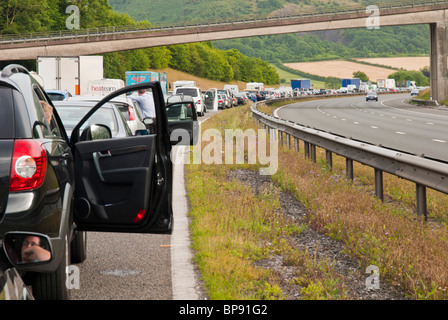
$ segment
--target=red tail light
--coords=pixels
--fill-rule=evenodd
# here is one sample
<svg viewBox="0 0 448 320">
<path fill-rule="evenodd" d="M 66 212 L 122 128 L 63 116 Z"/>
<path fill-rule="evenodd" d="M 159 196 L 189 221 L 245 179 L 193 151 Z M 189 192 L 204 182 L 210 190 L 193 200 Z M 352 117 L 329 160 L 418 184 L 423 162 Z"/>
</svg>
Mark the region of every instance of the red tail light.
<svg viewBox="0 0 448 320">
<path fill-rule="evenodd" d="M 12 162 L 10 184 L 10 192 L 30 190 L 41 186 L 45 175 L 47 162 L 45 149 L 43 147 L 41 142 L 32 140 L 16 140 L 14 144 L 13 158 Z"/>
<path fill-rule="evenodd" d="M 129 118 L 131 121 L 135 120 L 135 111 L 133 107 L 129 106 L 128 108 Z"/>
</svg>

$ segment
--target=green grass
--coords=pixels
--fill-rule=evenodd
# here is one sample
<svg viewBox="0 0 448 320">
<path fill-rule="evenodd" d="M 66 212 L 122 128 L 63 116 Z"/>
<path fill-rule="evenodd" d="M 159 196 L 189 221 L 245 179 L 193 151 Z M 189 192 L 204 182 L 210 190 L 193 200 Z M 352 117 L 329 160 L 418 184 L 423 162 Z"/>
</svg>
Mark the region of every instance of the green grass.
<svg viewBox="0 0 448 320">
<path fill-rule="evenodd" d="M 276 271 L 260 267 L 258 262 L 279 256 L 285 266 L 294 266 L 297 270 L 292 284 L 300 288 L 300 299 L 348 299 L 347 280 L 336 272 L 331 261 L 318 261 L 313 257 L 313 253 L 298 249 L 291 240 L 309 227 L 306 223 L 297 225 L 282 214 L 278 194 L 280 190 L 291 192 L 308 210 L 307 222 L 322 232 L 344 244 L 346 253 L 358 260 L 361 269 L 373 264 L 380 268 L 381 281 L 398 285 L 413 299 L 448 299 L 448 277 L 448 219 L 447 214 L 448 196 L 428 190 L 428 206 L 430 222 L 426 223 L 415 217 L 415 185 L 389 175 L 384 176 L 386 202 L 382 202 L 373 197 L 373 169 L 355 163 L 355 182 L 344 179 L 345 160 L 337 156 L 333 157 L 334 168 L 330 171 L 326 164 L 324 150 L 317 149 L 318 162 L 314 163 L 304 159 L 303 151 L 298 153 L 280 145 L 278 157 L 278 171 L 271 177 L 277 187 L 264 190 L 257 195 L 240 181 L 228 178 L 232 170 L 244 168 L 258 170 L 260 165 L 191 164 L 186 166 L 186 178 L 190 207 L 192 243 L 196 253 L 195 260 L 201 272 L 210 299 L 286 299 L 280 276 Z M 212 128 L 220 130 L 239 128 L 255 128 L 248 106 L 223 111 L 206 122 L 202 129 Z"/>
</svg>

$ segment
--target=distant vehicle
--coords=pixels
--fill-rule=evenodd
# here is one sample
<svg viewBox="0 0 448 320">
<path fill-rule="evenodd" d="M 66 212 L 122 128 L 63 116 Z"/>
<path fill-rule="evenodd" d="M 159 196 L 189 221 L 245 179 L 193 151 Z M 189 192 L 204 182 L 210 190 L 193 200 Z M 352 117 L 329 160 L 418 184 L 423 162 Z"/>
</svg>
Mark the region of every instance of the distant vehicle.
<svg viewBox="0 0 448 320">
<path fill-rule="evenodd" d="M 181 87 L 196 87 L 196 82 L 192 80 L 181 80 L 177 81 L 175 81 L 174 80 L 172 89 L 174 92 L 176 88 Z"/>
<path fill-rule="evenodd" d="M 366 96 L 366 101 L 373 100 L 378 101 L 378 97 L 377 92 L 371 91 L 372 92 L 368 92 Z"/>
<path fill-rule="evenodd" d="M 72 97 L 72 94 L 67 90 L 44 90 L 52 101 L 61 101 L 66 100 L 71 97 Z"/>
<path fill-rule="evenodd" d="M 218 96 L 218 89 L 214 88 L 209 88 L 203 95 L 205 104 L 207 109 L 210 110 L 216 111 L 219 109 Z"/>
<path fill-rule="evenodd" d="M 301 91 L 308 90 L 312 88 L 310 79 L 292 79 L 290 80 L 292 89 L 301 89 L 298 91 Z"/>
<path fill-rule="evenodd" d="M 195 103 L 195 107 L 198 114 L 198 116 L 204 116 L 204 115 L 207 111 L 206 105 L 205 105 L 201 90 L 197 87 L 176 87 L 173 92 L 175 95 L 182 94 L 189 96 L 190 96 L 194 99 Z"/>
<path fill-rule="evenodd" d="M 125 87 L 125 84 L 123 80 L 119 79 L 96 79 L 92 80 L 89 80 L 87 84 L 87 88 L 86 95 L 92 95 L 105 96 L 121 88 Z"/>
<path fill-rule="evenodd" d="M 231 93 L 235 94 L 239 93 L 239 89 L 238 85 L 224 85 L 224 89 L 228 90 L 226 89 L 230 90 Z"/>
<path fill-rule="evenodd" d="M 418 96 L 420 91 L 417 89 L 413 89 L 411 92 L 411 96 Z"/>
<path fill-rule="evenodd" d="M 103 79 L 104 75 L 103 62 L 103 56 L 39 56 L 37 59 L 37 73 L 41 78 L 44 84 L 44 89 L 59 90 L 67 90 L 73 95 L 83 95 L 87 94 L 88 87 L 88 83 L 90 80 Z"/>
<path fill-rule="evenodd" d="M 243 93 L 238 93 L 237 95 L 236 93 L 237 102 L 238 100 L 238 105 L 242 105 L 246 102 L 247 98 L 247 96 Z"/>
<path fill-rule="evenodd" d="M 233 96 L 232 92 L 228 89 L 220 89 L 217 91 L 219 95 L 220 94 L 225 95 L 228 100 L 227 107 L 228 108 L 233 107 L 235 104 L 233 100 Z"/>
<path fill-rule="evenodd" d="M 218 108 L 221 109 L 225 109 L 230 108 L 229 103 L 229 101 L 228 97 L 224 94 L 218 94 Z"/>
</svg>

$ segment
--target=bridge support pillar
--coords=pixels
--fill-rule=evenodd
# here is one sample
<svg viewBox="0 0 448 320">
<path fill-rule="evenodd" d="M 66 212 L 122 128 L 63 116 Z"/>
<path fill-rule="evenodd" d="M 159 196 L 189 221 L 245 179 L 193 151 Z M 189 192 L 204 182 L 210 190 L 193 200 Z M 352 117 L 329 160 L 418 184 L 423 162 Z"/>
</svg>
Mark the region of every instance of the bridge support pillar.
<svg viewBox="0 0 448 320">
<path fill-rule="evenodd" d="M 447 65 L 447 35 L 446 22 L 430 23 L 430 45 L 431 49 L 430 62 L 430 69 L 431 77 L 430 75 L 431 95 L 433 100 L 440 101 L 446 100 L 448 98 Z"/>
</svg>

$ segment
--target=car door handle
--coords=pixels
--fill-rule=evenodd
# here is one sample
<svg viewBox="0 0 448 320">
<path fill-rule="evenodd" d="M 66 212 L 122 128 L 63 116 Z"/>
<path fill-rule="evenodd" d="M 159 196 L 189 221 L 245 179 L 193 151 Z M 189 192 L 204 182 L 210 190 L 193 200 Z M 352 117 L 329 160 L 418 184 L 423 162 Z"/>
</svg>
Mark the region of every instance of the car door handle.
<svg viewBox="0 0 448 320">
<path fill-rule="evenodd" d="M 101 158 L 110 157 L 112 156 L 109 150 L 107 153 L 98 152 L 94 152 L 92 156 L 93 156 L 93 161 L 99 177 L 102 182 L 105 182 L 105 180 L 102 174 L 101 168 L 100 165 L 100 160 Z"/>
</svg>

